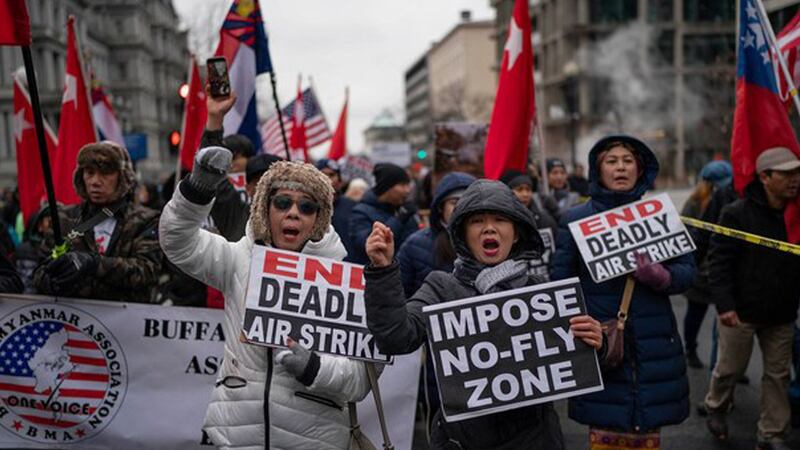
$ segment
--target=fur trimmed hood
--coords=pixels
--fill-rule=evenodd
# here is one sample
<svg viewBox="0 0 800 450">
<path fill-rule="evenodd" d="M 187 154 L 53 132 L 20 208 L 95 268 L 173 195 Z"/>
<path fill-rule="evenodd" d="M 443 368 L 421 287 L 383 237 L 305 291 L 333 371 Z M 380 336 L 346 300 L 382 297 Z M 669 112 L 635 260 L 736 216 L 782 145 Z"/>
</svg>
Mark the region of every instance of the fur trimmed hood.
<svg viewBox="0 0 800 450">
<path fill-rule="evenodd" d="M 269 223 L 269 205 L 270 197 L 277 189 L 290 189 L 299 191 L 308 195 L 320 205 L 320 209 L 310 237 L 310 241 L 320 241 L 328 230 L 331 222 L 333 208 L 334 192 L 330 179 L 311 164 L 298 162 L 280 161 L 273 164 L 270 168 L 259 180 L 251 205 L 250 222 L 254 240 L 262 240 L 267 244 L 271 244 L 271 239 Z"/>
<path fill-rule="evenodd" d="M 86 144 L 80 149 L 77 159 L 76 169 L 73 175 L 73 184 L 76 192 L 83 201 L 90 201 L 83 179 L 83 170 L 87 167 L 93 167 L 104 173 L 118 171 L 120 174 L 115 201 L 132 194 L 136 184 L 136 175 L 128 151 L 117 143 L 108 141 Z"/>
</svg>

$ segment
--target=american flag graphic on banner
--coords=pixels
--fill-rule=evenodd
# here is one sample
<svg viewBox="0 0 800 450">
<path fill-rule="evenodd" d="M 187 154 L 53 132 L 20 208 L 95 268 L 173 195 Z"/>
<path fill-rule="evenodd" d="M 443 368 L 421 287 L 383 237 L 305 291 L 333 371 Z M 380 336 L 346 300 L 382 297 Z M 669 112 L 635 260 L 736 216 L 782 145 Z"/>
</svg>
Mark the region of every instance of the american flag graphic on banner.
<svg viewBox="0 0 800 450">
<path fill-rule="evenodd" d="M 18 329 L 7 337 L 0 347 L 0 396 L 6 406 L 11 408 L 17 416 L 33 424 L 54 428 L 73 428 L 89 419 L 101 405 L 110 387 L 111 379 L 105 357 L 97 343 L 79 329 L 67 323 L 46 320 L 31 323 Z M 75 437 L 80 438 L 85 431 L 78 429 Z"/>
<path fill-rule="evenodd" d="M 326 120 L 312 88 L 308 87 L 302 94 L 303 104 L 303 112 L 305 116 L 305 125 L 307 145 L 310 148 L 320 144 L 330 139 L 332 135 Z M 264 152 L 272 154 L 285 158 L 286 153 L 281 134 L 277 112 L 261 125 L 261 134 Z M 295 107 L 294 100 L 282 109 L 283 120 L 286 133 L 287 141 L 291 142 L 292 126 Z"/>
</svg>

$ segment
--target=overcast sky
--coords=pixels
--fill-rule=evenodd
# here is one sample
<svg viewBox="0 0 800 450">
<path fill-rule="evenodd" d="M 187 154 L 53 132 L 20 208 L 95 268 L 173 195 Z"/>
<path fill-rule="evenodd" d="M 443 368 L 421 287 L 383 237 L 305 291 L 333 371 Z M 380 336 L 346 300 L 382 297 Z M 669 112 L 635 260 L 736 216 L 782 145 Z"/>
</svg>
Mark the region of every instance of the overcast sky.
<svg viewBox="0 0 800 450">
<path fill-rule="evenodd" d="M 302 74 L 304 88 L 311 75 L 330 128 L 335 129 L 344 99 L 345 85 L 350 87 L 348 146 L 351 151 L 360 152 L 363 148 L 363 131 L 383 109 L 390 108 L 401 121 L 403 112 L 404 90 L 403 76 L 406 69 L 421 56 L 431 43 L 442 38 L 459 20 L 460 10 L 472 10 L 473 20 L 493 19 L 494 11 L 485 0 L 260 0 L 260 4 L 268 36 L 271 55 L 278 79 L 278 93 L 281 102 L 285 104 L 296 96 L 297 75 Z M 219 29 L 232 0 L 172 0 L 184 26 L 190 29 L 190 49 L 203 61 L 212 54 L 216 46 Z M 272 98 L 268 79 L 258 83 L 259 99 Z M 318 147 L 316 153 L 326 153 L 329 143 Z M 262 110 L 271 109 L 262 101 Z"/>
</svg>

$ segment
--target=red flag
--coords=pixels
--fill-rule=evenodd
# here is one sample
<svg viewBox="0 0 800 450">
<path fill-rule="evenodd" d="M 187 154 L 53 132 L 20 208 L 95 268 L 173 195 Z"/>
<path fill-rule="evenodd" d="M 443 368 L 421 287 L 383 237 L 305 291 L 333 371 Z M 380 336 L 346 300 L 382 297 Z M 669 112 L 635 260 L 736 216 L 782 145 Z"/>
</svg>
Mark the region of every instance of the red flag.
<svg viewBox="0 0 800 450">
<path fill-rule="evenodd" d="M 0 3 L 0 45 L 27 46 L 31 45 L 30 23 L 27 9 L 24 0 L 5 0 Z"/>
<path fill-rule="evenodd" d="M 77 158 L 79 151 L 84 145 L 97 141 L 96 131 L 91 110 L 91 104 L 77 40 L 74 29 L 75 16 L 70 16 L 67 23 L 67 49 L 66 66 L 58 138 L 59 145 L 55 160 L 54 171 L 54 186 L 57 200 L 66 204 L 74 204 L 82 201 L 73 188 L 73 176 L 77 163 Z"/>
<path fill-rule="evenodd" d="M 527 0 L 516 0 L 502 59 L 497 92 L 488 132 L 484 161 L 484 177 L 497 180 L 508 168 L 524 172 L 527 166 L 529 137 L 532 124 L 535 119 L 535 105 L 530 20 Z"/>
<path fill-rule="evenodd" d="M 17 174 L 20 204 L 25 224 L 40 207 L 42 200 L 46 198 L 46 191 L 39 149 L 34 124 L 33 110 L 28 91 L 22 79 L 22 71 L 14 77 L 13 105 L 14 111 L 14 137 L 16 149 Z M 57 147 L 57 140 L 53 132 L 45 121 L 45 138 L 50 161 L 52 161 Z"/>
<path fill-rule="evenodd" d="M 347 89 L 346 94 L 345 103 L 341 112 L 336 130 L 332 138 L 332 140 L 328 155 L 328 159 L 337 160 L 346 155 L 346 139 L 347 119 L 349 95 L 349 89 Z"/>
<path fill-rule="evenodd" d="M 768 20 L 763 20 L 752 0 L 740 0 L 740 15 L 739 34 L 741 41 L 738 47 L 737 64 L 736 99 L 731 147 L 731 160 L 734 171 L 734 186 L 739 193 L 743 192 L 746 186 L 754 180 L 756 160 L 763 151 L 775 147 L 786 147 L 800 157 L 800 148 L 780 96 L 770 51 L 769 39 L 766 29 L 770 26 Z M 793 243 L 800 242 L 800 196 L 795 201 L 787 206 L 785 212 L 785 222 L 789 241 Z"/>
<path fill-rule="evenodd" d="M 294 106 L 294 113 L 292 119 L 292 133 L 290 139 L 289 145 L 291 149 L 292 160 L 297 160 L 308 161 L 308 148 L 306 136 L 305 115 L 305 111 L 300 83 L 298 80 L 297 96 Z"/>
<path fill-rule="evenodd" d="M 196 152 L 199 148 L 207 117 L 206 95 L 195 58 L 191 57 L 188 87 L 189 85 L 189 91 L 185 101 L 180 147 L 179 148 L 179 156 L 181 167 L 188 171 L 192 170 L 194 157 Z"/>
</svg>

